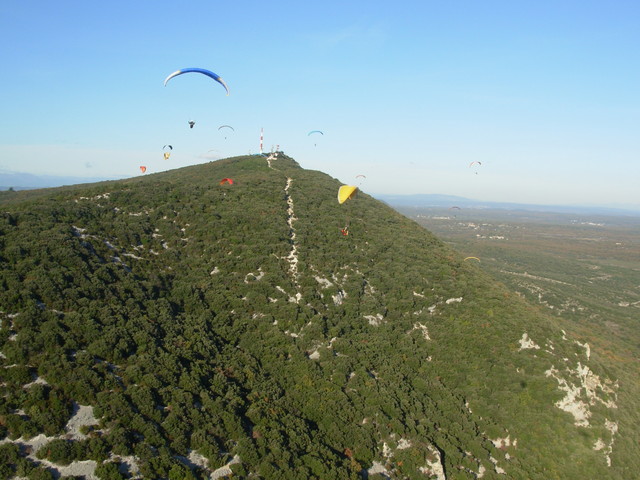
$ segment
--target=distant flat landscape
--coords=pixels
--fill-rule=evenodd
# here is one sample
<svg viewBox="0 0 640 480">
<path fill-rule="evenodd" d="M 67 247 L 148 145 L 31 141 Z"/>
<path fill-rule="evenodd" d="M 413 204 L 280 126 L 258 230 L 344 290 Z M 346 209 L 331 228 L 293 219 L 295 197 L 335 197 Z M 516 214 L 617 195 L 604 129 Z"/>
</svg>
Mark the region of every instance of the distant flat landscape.
<svg viewBox="0 0 640 480">
<path fill-rule="evenodd" d="M 455 207 L 488 211 L 491 216 L 499 215 L 518 216 L 529 218 L 528 213 L 532 212 L 541 213 L 566 213 L 598 215 L 619 215 L 640 217 L 640 205 L 631 203 L 626 204 L 596 205 L 549 205 L 508 202 L 486 201 L 451 195 L 431 194 L 413 194 L 405 195 L 383 194 L 373 194 L 374 197 L 390 205 L 398 207 L 427 208 L 449 208 Z"/>
</svg>

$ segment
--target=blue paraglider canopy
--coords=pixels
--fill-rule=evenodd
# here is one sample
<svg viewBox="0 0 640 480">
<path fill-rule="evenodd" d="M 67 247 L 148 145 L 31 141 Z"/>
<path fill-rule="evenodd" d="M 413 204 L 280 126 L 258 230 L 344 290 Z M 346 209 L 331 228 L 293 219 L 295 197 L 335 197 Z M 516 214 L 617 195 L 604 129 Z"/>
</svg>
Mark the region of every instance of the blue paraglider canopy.
<svg viewBox="0 0 640 480">
<path fill-rule="evenodd" d="M 185 73 L 200 73 L 206 75 L 220 83 L 224 87 L 226 91 L 228 96 L 230 92 L 228 87 L 222 78 L 218 75 L 212 71 L 200 68 L 185 68 L 172 73 L 165 79 L 164 83 L 165 87 L 170 79 L 171 80 L 172 78 Z"/>
</svg>

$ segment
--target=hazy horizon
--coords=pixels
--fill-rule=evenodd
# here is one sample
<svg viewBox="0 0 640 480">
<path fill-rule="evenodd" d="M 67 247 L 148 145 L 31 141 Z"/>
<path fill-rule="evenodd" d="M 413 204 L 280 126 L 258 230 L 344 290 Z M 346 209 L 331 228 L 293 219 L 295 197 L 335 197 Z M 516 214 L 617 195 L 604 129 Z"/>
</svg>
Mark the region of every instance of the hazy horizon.
<svg viewBox="0 0 640 480">
<path fill-rule="evenodd" d="M 410 206 L 411 199 L 417 199 L 421 197 L 432 200 L 441 200 L 440 203 L 435 203 L 431 206 L 445 206 L 446 199 L 468 202 L 472 204 L 487 204 L 491 206 L 502 205 L 502 208 L 533 207 L 538 207 L 548 209 L 559 208 L 568 208 L 602 210 L 612 210 L 624 214 L 640 215 L 640 205 L 611 203 L 605 204 L 577 204 L 500 202 L 481 198 L 472 198 L 440 192 L 424 194 L 385 193 L 371 192 L 364 189 L 365 193 L 369 194 L 375 198 L 388 202 L 392 197 L 398 197 L 398 205 Z M 46 175 L 37 175 L 21 172 L 0 172 L 0 191 L 9 189 L 22 190 L 45 188 L 53 188 L 74 185 L 126 179 L 132 177 L 81 177 Z M 12 178 L 19 183 L 11 182 Z"/>
</svg>

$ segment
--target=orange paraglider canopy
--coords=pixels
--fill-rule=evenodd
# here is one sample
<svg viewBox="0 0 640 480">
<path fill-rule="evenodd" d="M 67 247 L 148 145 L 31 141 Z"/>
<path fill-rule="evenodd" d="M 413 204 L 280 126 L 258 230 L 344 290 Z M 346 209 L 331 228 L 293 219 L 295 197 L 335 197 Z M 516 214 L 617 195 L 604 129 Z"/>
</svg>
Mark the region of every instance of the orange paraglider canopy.
<svg viewBox="0 0 640 480">
<path fill-rule="evenodd" d="M 228 178 L 223 178 L 219 183 L 219 185 L 222 185 L 227 183 L 231 185 L 234 183 L 232 179 Z"/>
<path fill-rule="evenodd" d="M 147 167 L 145 166 L 141 166 L 139 167 L 141 172 L 144 173 L 146 172 Z"/>
</svg>

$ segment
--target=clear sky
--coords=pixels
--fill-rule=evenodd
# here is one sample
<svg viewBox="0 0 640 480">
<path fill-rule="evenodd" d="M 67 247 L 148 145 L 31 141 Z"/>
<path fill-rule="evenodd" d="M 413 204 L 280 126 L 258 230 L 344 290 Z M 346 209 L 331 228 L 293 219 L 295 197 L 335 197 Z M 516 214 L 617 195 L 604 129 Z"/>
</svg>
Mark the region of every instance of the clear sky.
<svg viewBox="0 0 640 480">
<path fill-rule="evenodd" d="M 0 7 L 0 172 L 116 178 L 139 175 L 139 165 L 146 165 L 149 173 L 259 151 L 259 132 L 263 126 L 265 150 L 277 145 L 305 168 L 321 170 L 346 183 L 356 183 L 355 175 L 366 174 L 363 191 L 373 194 L 451 194 L 481 200 L 548 204 L 640 206 L 640 4 L 637 0 L 361 1 L 294 2 L 287 0 L 94 1 L 3 0 Z M 221 85 L 200 74 L 185 74 L 162 86 L 166 75 L 185 67 L 208 68 L 223 77 L 232 92 L 227 98 Z M 172 157 L 165 162 L 161 150 L 166 143 L 174 146 Z M 236 132 L 217 131 L 222 124 L 232 125 Z M 323 130 L 324 135 L 307 136 L 310 130 Z"/>
</svg>

